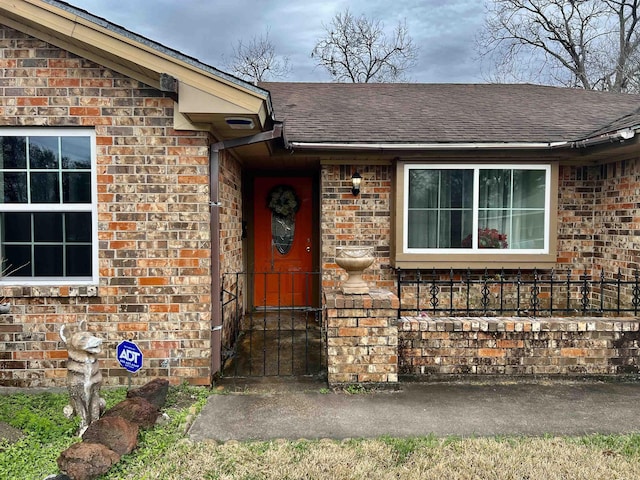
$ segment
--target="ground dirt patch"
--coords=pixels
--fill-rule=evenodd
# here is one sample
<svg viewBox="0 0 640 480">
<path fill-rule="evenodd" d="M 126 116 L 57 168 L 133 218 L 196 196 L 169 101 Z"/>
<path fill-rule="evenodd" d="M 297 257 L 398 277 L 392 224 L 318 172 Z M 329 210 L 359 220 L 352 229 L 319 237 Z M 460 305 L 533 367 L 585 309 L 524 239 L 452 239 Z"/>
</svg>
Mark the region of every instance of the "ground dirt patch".
<svg viewBox="0 0 640 480">
<path fill-rule="evenodd" d="M 25 436 L 22 431 L 4 422 L 0 421 L 0 441 L 6 441 L 9 443 L 14 443 L 16 442 Z"/>
</svg>

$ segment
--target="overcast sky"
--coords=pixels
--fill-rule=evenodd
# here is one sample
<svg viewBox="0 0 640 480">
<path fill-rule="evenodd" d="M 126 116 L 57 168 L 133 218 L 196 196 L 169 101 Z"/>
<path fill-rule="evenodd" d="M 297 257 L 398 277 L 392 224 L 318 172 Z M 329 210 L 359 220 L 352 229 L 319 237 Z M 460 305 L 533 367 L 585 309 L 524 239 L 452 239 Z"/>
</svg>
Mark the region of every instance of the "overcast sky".
<svg viewBox="0 0 640 480">
<path fill-rule="evenodd" d="M 330 81 L 328 76 L 321 67 L 316 67 L 310 54 L 316 42 L 323 34 L 323 24 L 329 24 L 334 15 L 348 7 L 355 16 L 361 14 L 383 21 L 390 33 L 397 23 L 406 19 L 409 33 L 420 50 L 417 66 L 407 73 L 409 80 L 417 82 L 478 83 L 483 81 L 478 63 L 475 59 L 474 38 L 483 23 L 484 0 L 66 0 L 71 4 L 217 68 L 224 70 L 223 58 L 229 58 L 238 40 L 248 41 L 267 31 L 277 53 L 289 57 L 292 71 L 283 81 Z"/>
</svg>

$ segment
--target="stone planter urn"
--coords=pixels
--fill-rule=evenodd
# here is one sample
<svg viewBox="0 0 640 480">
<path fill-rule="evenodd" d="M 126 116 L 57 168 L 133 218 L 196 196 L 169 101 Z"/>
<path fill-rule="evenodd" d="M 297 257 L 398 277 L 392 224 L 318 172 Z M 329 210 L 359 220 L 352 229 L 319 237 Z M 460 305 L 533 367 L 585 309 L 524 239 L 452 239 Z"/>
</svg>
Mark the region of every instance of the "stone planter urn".
<svg viewBox="0 0 640 480">
<path fill-rule="evenodd" d="M 363 271 L 370 267 L 374 260 L 373 246 L 345 246 L 336 248 L 335 262 L 348 273 L 348 278 L 341 286 L 342 293 L 347 294 L 365 294 L 369 293 L 369 287 L 362 277 Z"/>
</svg>

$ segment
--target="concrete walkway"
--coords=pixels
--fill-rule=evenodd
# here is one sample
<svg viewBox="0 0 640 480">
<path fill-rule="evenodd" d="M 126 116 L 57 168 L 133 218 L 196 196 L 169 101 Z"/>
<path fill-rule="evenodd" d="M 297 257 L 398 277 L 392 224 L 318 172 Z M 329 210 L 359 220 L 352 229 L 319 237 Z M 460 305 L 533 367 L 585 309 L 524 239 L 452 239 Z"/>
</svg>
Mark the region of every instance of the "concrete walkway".
<svg viewBox="0 0 640 480">
<path fill-rule="evenodd" d="M 454 384 L 448 383 L 424 384 L 406 383 L 397 391 L 350 394 L 343 391 L 322 393 L 320 388 L 314 391 L 273 387 L 266 393 L 234 393 L 212 395 L 189 431 L 190 438 L 196 441 L 208 439 L 219 441 L 237 440 L 370 438 L 384 435 L 407 437 L 433 434 L 437 436 L 552 435 L 572 435 L 640 432 L 640 383 L 610 383 L 564 382 L 528 384 Z"/>
</svg>

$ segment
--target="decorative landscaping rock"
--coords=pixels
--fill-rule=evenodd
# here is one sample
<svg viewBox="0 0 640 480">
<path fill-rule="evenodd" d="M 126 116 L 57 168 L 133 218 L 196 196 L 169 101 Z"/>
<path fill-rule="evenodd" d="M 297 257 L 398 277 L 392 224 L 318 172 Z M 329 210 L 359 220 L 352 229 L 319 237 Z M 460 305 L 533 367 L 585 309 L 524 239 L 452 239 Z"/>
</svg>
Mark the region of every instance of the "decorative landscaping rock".
<svg viewBox="0 0 640 480">
<path fill-rule="evenodd" d="M 73 445 L 61 454 L 57 461 L 59 467 L 63 474 L 58 478 L 76 480 L 91 480 L 107 472 L 111 466 L 119 461 L 121 456 L 129 453 L 136 447 L 139 428 L 152 427 L 160 414 L 159 409 L 165 405 L 169 382 L 165 380 L 156 379 L 137 389 L 127 392 L 127 398 L 110 409 L 99 419 L 90 424 L 82 436 L 83 441 Z"/>
<path fill-rule="evenodd" d="M 92 480 L 105 473 L 115 464 L 120 460 L 120 455 L 102 444 L 94 443 L 81 442 L 73 445 L 63 452 L 57 460 L 58 468 L 73 480 Z"/>
<path fill-rule="evenodd" d="M 82 436 L 83 442 L 103 444 L 120 455 L 124 455 L 130 453 L 136 446 L 139 429 L 138 425 L 118 416 L 110 416 L 108 417 L 103 417 L 90 425 Z"/>
<path fill-rule="evenodd" d="M 148 428 L 153 426 L 159 414 L 159 409 L 154 405 L 143 398 L 129 398 L 119 403 L 104 413 L 104 417 L 108 417 L 112 416 L 121 417 L 137 425 L 142 428 Z"/>
<path fill-rule="evenodd" d="M 164 379 L 154 379 L 143 386 L 139 388 L 131 390 L 127 392 L 127 398 L 143 398 L 159 409 L 163 407 L 166 401 L 169 385 L 169 381 Z"/>
<path fill-rule="evenodd" d="M 16 442 L 25 436 L 22 431 L 4 422 L 0 422 L 0 441 L 5 440 L 9 443 L 14 443 Z"/>
</svg>

